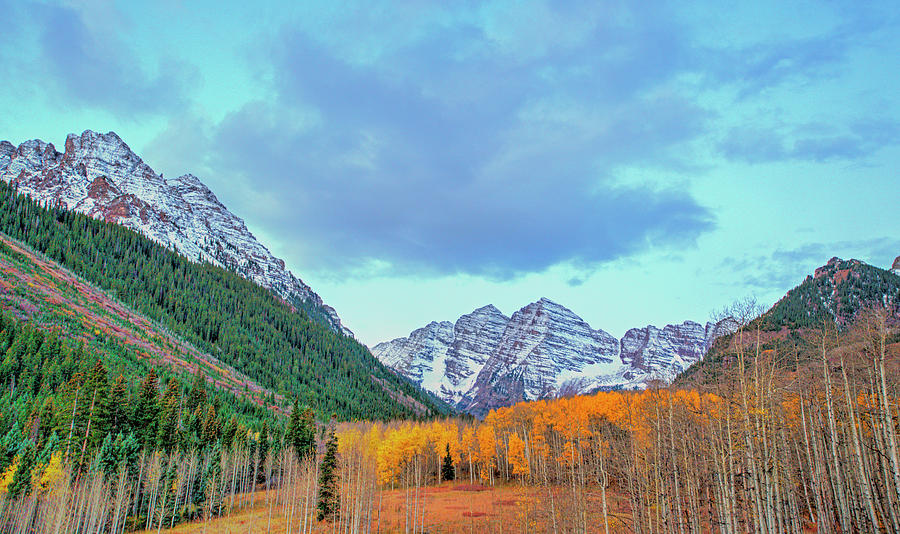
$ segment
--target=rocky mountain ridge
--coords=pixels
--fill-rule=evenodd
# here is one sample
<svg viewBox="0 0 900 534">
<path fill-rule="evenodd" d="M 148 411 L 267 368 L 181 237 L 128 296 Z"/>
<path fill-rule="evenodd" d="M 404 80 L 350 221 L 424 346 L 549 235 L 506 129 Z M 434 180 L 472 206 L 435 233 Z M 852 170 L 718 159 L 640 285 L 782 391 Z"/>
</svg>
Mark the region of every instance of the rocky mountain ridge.
<svg viewBox="0 0 900 534">
<path fill-rule="evenodd" d="M 520 401 L 583 393 L 600 389 L 644 387 L 649 380 L 670 381 L 680 372 L 702 357 L 720 331 L 712 322 L 705 325 L 690 321 L 660 328 L 650 325 L 629 330 L 620 340 L 600 329 L 594 329 L 572 311 L 545 298 L 524 307 L 508 317 L 491 305 L 480 308 L 452 323 L 448 321 L 434 322 L 412 332 L 410 336 L 378 344 L 371 350 L 382 362 L 460 410 L 481 416 L 491 409 Z"/>
<path fill-rule="evenodd" d="M 135 154 L 121 138 L 113 132 L 102 134 L 88 130 L 79 135 L 69 134 L 62 154 L 51 144 L 37 139 L 24 142 L 17 147 L 6 141 L 0 141 L 0 178 L 37 200 L 130 228 L 194 261 L 203 261 L 234 270 L 243 276 L 271 290 L 285 300 L 320 317 L 337 330 L 352 335 L 342 324 L 334 309 L 324 304 L 320 296 L 287 269 L 283 261 L 275 256 L 253 236 L 242 219 L 230 212 L 198 178 L 189 173 L 169 180 L 157 173 Z"/>
</svg>

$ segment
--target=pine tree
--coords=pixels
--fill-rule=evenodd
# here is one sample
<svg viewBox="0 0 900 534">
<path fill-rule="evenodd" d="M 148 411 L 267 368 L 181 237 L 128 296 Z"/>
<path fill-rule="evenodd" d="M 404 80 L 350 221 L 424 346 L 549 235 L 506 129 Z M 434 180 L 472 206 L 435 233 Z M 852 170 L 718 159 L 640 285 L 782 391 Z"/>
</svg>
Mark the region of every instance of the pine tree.
<svg viewBox="0 0 900 534">
<path fill-rule="evenodd" d="M 455 479 L 455 472 L 452 457 L 450 451 L 449 442 L 446 445 L 446 453 L 443 459 L 441 470 L 441 478 L 446 481 L 451 481 Z"/>
<path fill-rule="evenodd" d="M 119 375 L 113 384 L 110 395 L 109 420 L 108 426 L 109 432 L 115 434 L 128 432 L 128 396 L 127 385 L 123 376 Z"/>
<path fill-rule="evenodd" d="M 156 441 L 159 410 L 158 395 L 158 380 L 155 370 L 151 367 L 150 371 L 141 384 L 132 415 L 132 424 L 139 442 L 145 446 L 152 447 Z"/>
<path fill-rule="evenodd" d="M 180 395 L 177 381 L 172 377 L 167 384 L 167 388 L 162 400 L 158 428 L 157 442 L 160 449 L 170 454 L 178 446 L 178 430 L 180 419 Z"/>
<path fill-rule="evenodd" d="M 198 365 L 190 391 L 185 404 L 187 413 L 192 413 L 200 406 L 205 403 L 207 398 L 206 385 L 206 378 L 202 371 Z"/>
<path fill-rule="evenodd" d="M 333 415 L 329 430 L 329 436 L 326 442 L 325 453 L 320 465 L 319 488 L 316 508 L 317 508 L 317 520 L 332 519 L 337 512 L 336 474 L 338 441 L 336 436 L 334 427 L 335 423 L 335 418 Z"/>
</svg>

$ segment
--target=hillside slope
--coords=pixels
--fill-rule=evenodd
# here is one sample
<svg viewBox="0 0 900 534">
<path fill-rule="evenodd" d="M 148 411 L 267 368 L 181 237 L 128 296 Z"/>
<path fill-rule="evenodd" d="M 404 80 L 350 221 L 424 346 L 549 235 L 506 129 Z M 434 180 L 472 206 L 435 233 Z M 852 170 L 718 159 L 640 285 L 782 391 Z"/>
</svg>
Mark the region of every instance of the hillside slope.
<svg viewBox="0 0 900 534">
<path fill-rule="evenodd" d="M 141 376 L 151 365 L 175 374 L 194 374 L 200 370 L 213 387 L 246 399 L 261 407 L 275 408 L 282 398 L 209 354 L 182 340 L 64 268 L 4 234 L 0 234 L 0 308 L 21 320 L 65 339 L 83 344 L 86 352 L 104 357 L 108 365 L 122 363 L 121 373 L 132 378 Z"/>
<path fill-rule="evenodd" d="M 437 404 L 428 395 L 384 367 L 360 343 L 310 319 L 302 309 L 297 310 L 268 290 L 228 270 L 207 263 L 197 264 L 129 229 L 68 210 L 46 208 L 0 182 L 0 230 L 52 258 L 168 330 L 180 336 L 262 387 L 282 395 L 296 395 L 302 402 L 315 408 L 323 417 L 335 412 L 341 419 L 410 417 L 439 411 Z"/>
<path fill-rule="evenodd" d="M 759 343 L 762 351 L 775 350 L 780 353 L 796 351 L 801 355 L 811 350 L 811 340 L 817 339 L 825 326 L 841 331 L 851 328 L 861 312 L 873 308 L 883 308 L 894 322 L 900 322 L 900 276 L 893 270 L 885 270 L 855 259 L 845 260 L 834 257 L 806 278 L 772 306 L 745 326 L 744 345 Z M 713 344 L 705 358 L 691 366 L 676 379 L 677 384 L 711 383 L 726 375 L 733 358 L 737 341 L 731 336 L 723 336 Z"/>
<path fill-rule="evenodd" d="M 846 260 L 834 257 L 790 291 L 759 318 L 761 327 L 767 330 L 808 328 L 821 326 L 824 321 L 834 322 L 839 328 L 850 324 L 860 310 L 877 305 L 883 306 L 896 312 L 900 303 L 900 276 L 892 271 L 879 268 L 854 259 Z"/>
<path fill-rule="evenodd" d="M 103 134 L 87 130 L 80 135 L 70 134 L 65 141 L 64 152 L 57 151 L 53 144 L 36 139 L 25 142 L 16 147 L 6 141 L 0 141 L 0 179 L 15 186 L 19 191 L 51 206 L 73 210 L 104 221 L 116 223 L 136 231 L 172 250 L 180 252 L 190 259 L 228 268 L 270 290 L 292 304 L 302 308 L 311 316 L 348 335 L 353 334 L 342 325 L 334 309 L 324 304 L 319 295 L 287 269 L 283 261 L 277 258 L 252 235 L 242 219 L 231 213 L 198 178 L 190 174 L 168 179 L 157 173 L 132 151 L 128 145 L 113 132 Z"/>
</svg>

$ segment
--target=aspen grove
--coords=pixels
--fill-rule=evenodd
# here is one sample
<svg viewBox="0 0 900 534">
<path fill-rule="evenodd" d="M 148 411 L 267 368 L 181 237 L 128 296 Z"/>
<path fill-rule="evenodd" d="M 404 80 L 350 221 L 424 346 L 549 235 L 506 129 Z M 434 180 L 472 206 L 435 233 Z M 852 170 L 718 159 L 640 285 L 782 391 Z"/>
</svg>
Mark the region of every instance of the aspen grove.
<svg viewBox="0 0 900 534">
<path fill-rule="evenodd" d="M 15 447 L 3 440 L 8 456 L 0 481 L 3 532 L 121 532 L 139 529 L 163 530 L 189 520 L 216 529 L 218 518 L 250 509 L 248 532 L 434 532 L 435 490 L 449 486 L 494 492 L 519 487 L 514 514 L 494 522 L 482 517 L 481 529 L 510 532 L 767 533 L 796 532 L 900 532 L 900 452 L 898 446 L 897 338 L 890 313 L 875 310 L 861 314 L 854 327 L 839 332 L 829 328 L 807 331 L 801 344 L 791 341 L 762 342 L 759 331 L 740 327 L 720 351 L 730 368 L 716 380 L 630 392 L 618 391 L 522 403 L 491 411 L 483 421 L 461 418 L 383 422 L 316 422 L 313 412 L 294 403 L 287 417 L 257 429 L 232 422 L 218 428 L 213 405 L 206 404 L 200 377 L 185 395 L 172 379 L 160 396 L 157 384 L 145 384 L 133 397 L 135 423 L 130 434 L 94 436 L 90 421 L 68 423 L 76 430 L 57 443 L 57 435 Z M 157 406 L 154 436 L 141 438 L 140 414 L 145 404 Z M 400 495 L 398 511 L 389 523 L 385 494 Z M 181 417 L 188 408 L 197 416 Z"/>
</svg>

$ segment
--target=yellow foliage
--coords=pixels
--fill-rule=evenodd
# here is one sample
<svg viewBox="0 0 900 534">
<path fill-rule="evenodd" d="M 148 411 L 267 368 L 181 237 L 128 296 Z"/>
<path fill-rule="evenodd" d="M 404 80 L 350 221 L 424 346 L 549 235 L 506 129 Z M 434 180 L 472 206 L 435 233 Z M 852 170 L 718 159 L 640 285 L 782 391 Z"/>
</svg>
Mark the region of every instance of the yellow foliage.
<svg viewBox="0 0 900 534">
<path fill-rule="evenodd" d="M 38 489 L 42 491 L 48 491 L 51 489 L 63 478 L 64 474 L 61 457 L 62 453 L 58 451 L 54 453 L 41 474 L 37 484 Z"/>
<path fill-rule="evenodd" d="M 0 494 L 5 494 L 9 486 L 12 482 L 16 471 L 19 459 L 20 458 L 16 457 L 11 465 L 3 473 L 1 478 L 0 476 Z"/>
<path fill-rule="evenodd" d="M 508 449 L 508 459 L 513 475 L 523 475 L 528 474 L 529 468 L 525 454 L 525 442 L 519 437 L 518 433 L 512 433 L 509 438 Z"/>
</svg>

